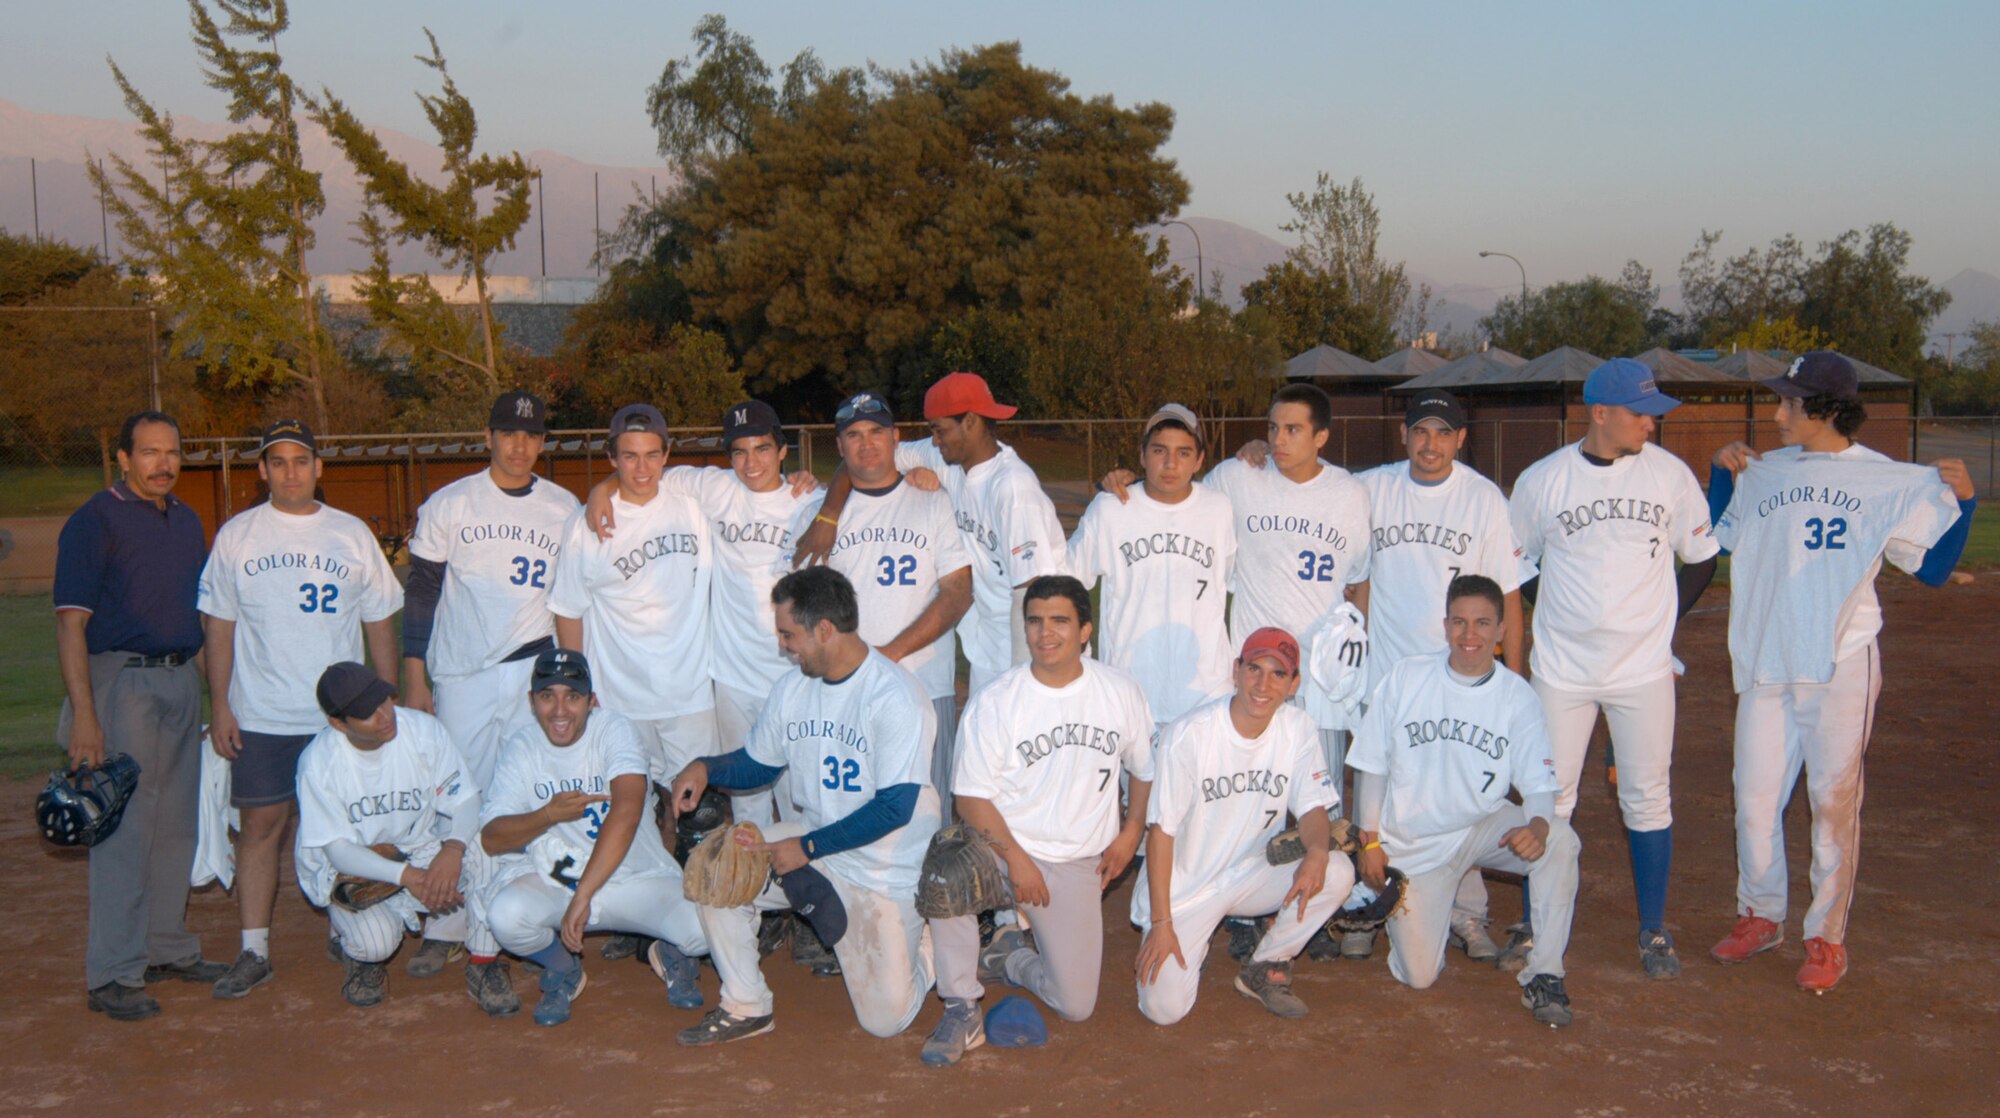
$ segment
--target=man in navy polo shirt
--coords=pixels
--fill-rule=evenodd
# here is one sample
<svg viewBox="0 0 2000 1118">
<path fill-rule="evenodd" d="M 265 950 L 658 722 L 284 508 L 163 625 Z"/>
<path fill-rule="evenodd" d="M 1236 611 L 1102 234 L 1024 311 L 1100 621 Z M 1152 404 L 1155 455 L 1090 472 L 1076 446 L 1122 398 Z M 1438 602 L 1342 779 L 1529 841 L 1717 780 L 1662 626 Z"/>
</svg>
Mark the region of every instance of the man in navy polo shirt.
<svg viewBox="0 0 2000 1118">
<path fill-rule="evenodd" d="M 149 410 L 127 418 L 120 432 L 117 459 L 125 479 L 97 494 L 70 516 L 59 537 L 54 596 L 59 662 L 67 696 L 57 730 L 72 765 L 96 765 L 109 753 L 127 753 L 140 765 L 140 779 L 114 834 L 90 850 L 86 976 L 89 1008 L 119 1020 L 140 1020 L 159 1013 L 160 1003 L 145 993 L 145 984 L 170 978 L 213 983 L 228 967 L 201 959 L 199 938 L 184 926 L 197 830 L 201 675 L 193 660 L 204 643 L 195 594 L 206 551 L 201 521 L 190 507 L 171 495 L 182 461 L 179 430 L 173 417 Z"/>
</svg>

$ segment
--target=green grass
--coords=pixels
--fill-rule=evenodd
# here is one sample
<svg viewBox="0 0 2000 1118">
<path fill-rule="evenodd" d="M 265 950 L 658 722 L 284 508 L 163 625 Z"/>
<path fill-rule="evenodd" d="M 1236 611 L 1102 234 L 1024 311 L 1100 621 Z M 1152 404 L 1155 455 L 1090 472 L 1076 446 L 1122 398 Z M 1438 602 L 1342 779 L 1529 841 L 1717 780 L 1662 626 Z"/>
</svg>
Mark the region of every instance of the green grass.
<svg viewBox="0 0 2000 1118">
<path fill-rule="evenodd" d="M 44 774 L 63 760 L 55 745 L 55 723 L 64 696 L 56 655 L 52 600 L 46 595 L 0 596 L 0 776 L 19 778 Z"/>
<path fill-rule="evenodd" d="M 2000 518 L 1993 511 L 1981 510 L 1974 514 L 1966 548 L 1960 563 L 1960 569 L 2000 567 Z"/>
<path fill-rule="evenodd" d="M 43 516 L 67 515 L 104 486 L 103 472 L 96 467 L 73 467 L 16 466 L 0 468 L 0 517 Z"/>
</svg>

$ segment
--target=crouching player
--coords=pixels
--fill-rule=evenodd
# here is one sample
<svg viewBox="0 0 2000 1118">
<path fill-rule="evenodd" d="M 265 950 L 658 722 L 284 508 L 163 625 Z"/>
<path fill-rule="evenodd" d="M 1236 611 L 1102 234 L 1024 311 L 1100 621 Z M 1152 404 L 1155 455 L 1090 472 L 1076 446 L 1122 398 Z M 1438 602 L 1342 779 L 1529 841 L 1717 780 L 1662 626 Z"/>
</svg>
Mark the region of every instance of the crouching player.
<svg viewBox="0 0 2000 1118">
<path fill-rule="evenodd" d="M 1291 962 L 1346 898 L 1354 882 L 1349 859 L 1330 859 L 1330 812 L 1338 810 L 1338 798 L 1313 718 L 1288 702 L 1299 686 L 1300 651 L 1296 639 L 1281 629 L 1267 626 L 1249 634 L 1234 667 L 1235 694 L 1197 707 L 1162 730 L 1156 753 L 1145 864 L 1134 890 L 1132 920 L 1147 929 L 1137 959 L 1139 1010 L 1154 1023 L 1172 1025 L 1191 1011 L 1209 940 L 1223 918 L 1277 914 L 1235 979 L 1235 988 L 1281 1017 L 1304 1017 L 1308 1007 L 1291 989 Z M 1295 869 L 1269 864 L 1266 845 L 1285 828 L 1287 811 L 1297 818 L 1306 853 Z"/>
<path fill-rule="evenodd" d="M 374 1006 L 386 997 L 386 962 L 428 912 L 430 940 L 465 944 L 472 958 L 465 975 L 469 994 L 489 1015 L 505 1018 L 521 1007 L 490 931 L 467 904 L 485 875 L 487 861 L 477 847 L 480 794 L 451 738 L 436 717 L 395 706 L 392 686 L 363 664 L 338 661 L 320 674 L 315 693 L 329 724 L 310 741 L 301 755 L 297 780 L 300 813 L 294 860 L 303 893 L 325 908 L 344 957 L 343 997 L 355 1006 Z"/>
<path fill-rule="evenodd" d="M 1541 704 L 1531 686 L 1494 659 L 1502 631 L 1503 595 L 1497 583 L 1483 575 L 1453 578 L 1447 592 L 1445 628 L 1449 651 L 1407 657 L 1391 667 L 1376 688 L 1348 763 L 1358 771 L 1356 822 L 1364 832 L 1359 864 L 1362 881 L 1380 890 L 1392 864 L 1406 876 L 1402 910 L 1388 920 L 1391 974 L 1416 990 L 1430 987 L 1443 967 L 1456 888 L 1467 872 L 1484 867 L 1528 875 L 1534 942 L 1518 980 L 1536 1020 L 1556 1028 L 1571 1023 L 1563 966 L 1578 884 L 1579 839 L 1555 810 L 1556 780 Z M 1522 805 L 1505 799 L 1510 788 L 1520 791 Z"/>
<path fill-rule="evenodd" d="M 700 1008 L 699 967 L 690 957 L 708 950 L 694 908 L 683 899 L 680 869 L 664 848 L 654 817 L 647 755 L 632 721 L 611 711 L 594 710 L 590 667 L 581 652 L 555 648 L 538 655 L 531 673 L 530 703 L 536 725 L 518 729 L 501 750 L 482 815 L 481 839 L 487 853 L 498 859 L 487 894 L 486 910 L 495 937 L 504 948 L 543 967 L 535 1023 L 550 1027 L 567 1021 L 586 980 L 578 955 L 586 932 L 606 931 L 655 937 L 649 960 L 664 981 L 669 1002 L 679 1008 Z"/>
</svg>

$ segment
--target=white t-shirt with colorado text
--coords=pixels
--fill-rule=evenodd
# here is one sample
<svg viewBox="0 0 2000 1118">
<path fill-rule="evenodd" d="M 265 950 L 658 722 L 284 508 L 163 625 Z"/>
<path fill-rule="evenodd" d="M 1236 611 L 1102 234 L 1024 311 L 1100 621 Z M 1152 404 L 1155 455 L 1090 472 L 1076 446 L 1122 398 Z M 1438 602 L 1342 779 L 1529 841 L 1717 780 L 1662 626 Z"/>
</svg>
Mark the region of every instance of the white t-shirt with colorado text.
<svg viewBox="0 0 2000 1118">
<path fill-rule="evenodd" d="M 534 479 L 528 492 L 514 496 L 500 489 L 489 471 L 483 470 L 439 489 L 421 506 L 409 549 L 414 557 L 447 564 L 426 659 L 432 675 L 439 678 L 463 678 L 502 662 L 523 646 L 553 636 L 553 621 L 547 606 L 548 589 L 553 583 L 562 527 L 579 503 L 568 491 L 542 477 Z"/>
</svg>

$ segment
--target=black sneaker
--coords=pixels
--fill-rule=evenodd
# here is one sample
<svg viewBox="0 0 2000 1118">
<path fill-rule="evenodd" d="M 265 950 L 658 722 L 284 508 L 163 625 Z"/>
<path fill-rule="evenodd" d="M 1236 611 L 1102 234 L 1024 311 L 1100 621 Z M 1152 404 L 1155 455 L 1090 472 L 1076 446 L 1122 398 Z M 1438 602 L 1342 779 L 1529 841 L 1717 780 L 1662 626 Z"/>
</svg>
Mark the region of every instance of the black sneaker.
<svg viewBox="0 0 2000 1118">
<path fill-rule="evenodd" d="M 978 973 L 981 983 L 1014 985 L 1006 975 L 1006 962 L 1014 953 L 1027 947 L 1026 934 L 1017 926 L 1007 926 L 997 930 L 993 938 L 981 951 L 978 957 Z"/>
<path fill-rule="evenodd" d="M 229 972 L 230 966 L 226 963 L 204 959 L 197 955 L 175 963 L 149 965 L 144 972 L 144 981 L 149 984 L 171 980 L 198 983 L 213 983 Z"/>
<path fill-rule="evenodd" d="M 838 977 L 843 974 L 835 952 L 823 943 L 812 926 L 801 918 L 794 917 L 796 923 L 792 933 L 792 956 L 795 963 L 809 967 L 814 977 Z"/>
<path fill-rule="evenodd" d="M 792 934 L 792 917 L 789 912 L 778 911 L 761 913 L 757 940 L 760 959 L 769 956 L 785 945 Z"/>
<path fill-rule="evenodd" d="M 1502 972 L 1517 973 L 1524 969 L 1534 942 L 1532 928 L 1523 922 L 1508 927 L 1509 940 L 1493 959 L 1493 965 Z"/>
<path fill-rule="evenodd" d="M 214 983 L 213 996 L 218 999 L 231 1000 L 243 998 L 253 989 L 271 980 L 275 975 L 270 960 L 249 950 L 244 950 L 223 976 Z"/>
<path fill-rule="evenodd" d="M 135 1021 L 153 1017 L 161 1012 L 161 1004 L 142 989 L 113 982 L 88 991 L 87 1005 L 92 1012 L 100 1012 L 117 1021 Z"/>
<path fill-rule="evenodd" d="M 1253 961 L 1241 966 L 1233 984 L 1237 991 L 1262 1003 L 1267 1010 L 1282 1018 L 1301 1018 L 1309 1014 L 1308 1006 L 1292 990 L 1291 962 L 1270 962 L 1260 963 Z"/>
<path fill-rule="evenodd" d="M 1568 1026 L 1572 1020 L 1572 1014 L 1562 978 L 1547 973 L 1534 976 L 1523 989 L 1522 1004 L 1531 1010 L 1536 1020 L 1553 1028 Z"/>
<path fill-rule="evenodd" d="M 345 963 L 346 977 L 342 987 L 342 995 L 349 1004 L 365 1008 L 380 1004 L 386 997 L 386 966 L 381 963 L 360 962 L 350 959 Z"/>
<path fill-rule="evenodd" d="M 1264 928 L 1261 921 L 1239 918 L 1228 918 L 1223 923 L 1229 934 L 1228 951 L 1231 958 L 1239 964 L 1247 963 L 1263 936 Z"/>
<path fill-rule="evenodd" d="M 601 948 L 601 958 L 610 961 L 615 961 L 633 957 L 639 954 L 641 947 L 641 937 L 635 935 L 615 934 L 608 937 Z"/>
<path fill-rule="evenodd" d="M 500 959 L 487 963 L 469 963 L 465 969 L 465 977 L 468 993 L 485 1013 L 496 1018 L 510 1017 L 520 1010 L 522 1003 L 512 986 L 508 964 Z"/>
<path fill-rule="evenodd" d="M 676 1037 L 682 1046 L 710 1046 L 742 1040 L 772 1032 L 775 1028 L 773 1015 L 750 1017 L 737 1016 L 718 1006 L 710 1011 L 698 1024 L 683 1030 Z"/>
<path fill-rule="evenodd" d="M 1305 946 L 1304 953 L 1309 959 L 1319 962 L 1339 961 L 1342 957 L 1340 942 L 1328 927 L 1322 926 L 1315 933 Z"/>
</svg>

